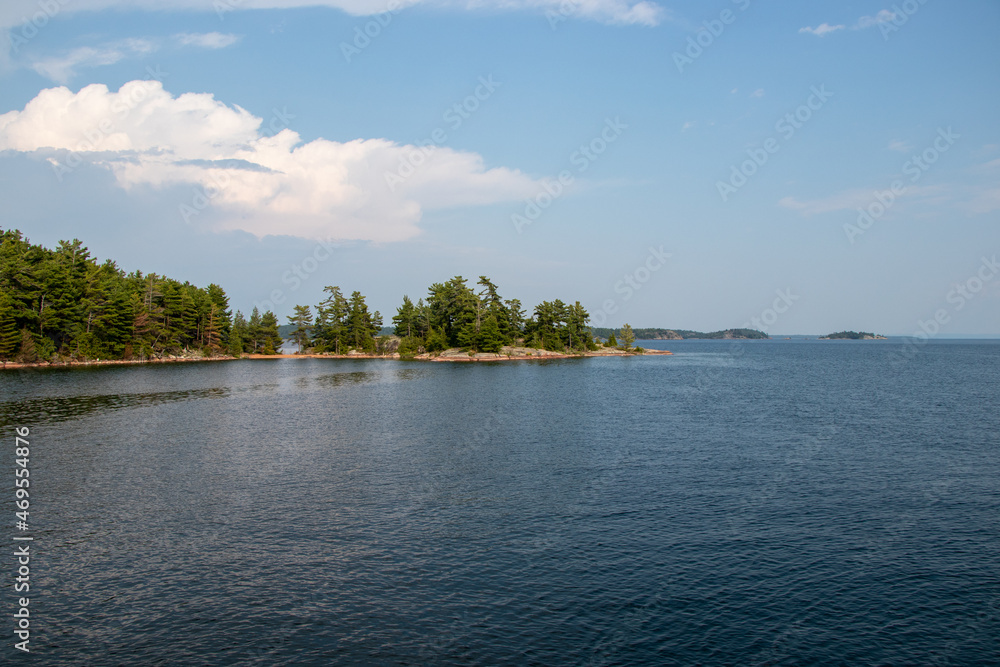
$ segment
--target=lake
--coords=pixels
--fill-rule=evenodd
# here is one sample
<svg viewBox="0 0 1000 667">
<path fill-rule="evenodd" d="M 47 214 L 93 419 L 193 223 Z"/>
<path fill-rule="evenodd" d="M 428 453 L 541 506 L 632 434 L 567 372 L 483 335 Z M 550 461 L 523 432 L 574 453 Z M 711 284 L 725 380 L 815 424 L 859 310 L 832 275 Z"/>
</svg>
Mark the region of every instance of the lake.
<svg viewBox="0 0 1000 667">
<path fill-rule="evenodd" d="M 0 415 L 7 444 L 2 453 L 9 545 L 14 534 L 14 426 L 31 428 L 31 650 L 43 664 L 359 664 L 398 665 L 984 664 L 1000 662 L 1000 349 L 998 341 L 934 341 L 915 349 L 899 341 L 661 341 L 644 345 L 675 351 L 674 356 L 460 364 L 372 360 L 295 359 L 0 372 Z M 5 656 L 13 657 L 13 548 L 4 559 Z"/>
</svg>

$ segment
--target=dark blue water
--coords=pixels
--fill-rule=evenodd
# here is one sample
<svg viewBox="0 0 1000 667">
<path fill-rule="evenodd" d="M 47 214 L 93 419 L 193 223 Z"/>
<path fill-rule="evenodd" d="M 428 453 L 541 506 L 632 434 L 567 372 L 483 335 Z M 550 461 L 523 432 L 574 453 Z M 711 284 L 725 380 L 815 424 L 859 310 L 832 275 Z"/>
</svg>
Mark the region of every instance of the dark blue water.
<svg viewBox="0 0 1000 667">
<path fill-rule="evenodd" d="M 285 360 L 1 373 L 4 477 L 13 477 L 13 425 L 31 427 L 32 653 L 38 664 L 451 664 L 689 665 L 694 664 L 997 664 L 1000 654 L 1000 344 L 934 342 L 908 354 L 899 342 L 766 341 L 745 343 L 670 341 L 675 356 L 471 364 L 328 360 Z M 12 659 L 13 562 L 4 548 L 3 657 Z M 2 505 L 13 523 L 13 494 L 7 490 Z"/>
</svg>

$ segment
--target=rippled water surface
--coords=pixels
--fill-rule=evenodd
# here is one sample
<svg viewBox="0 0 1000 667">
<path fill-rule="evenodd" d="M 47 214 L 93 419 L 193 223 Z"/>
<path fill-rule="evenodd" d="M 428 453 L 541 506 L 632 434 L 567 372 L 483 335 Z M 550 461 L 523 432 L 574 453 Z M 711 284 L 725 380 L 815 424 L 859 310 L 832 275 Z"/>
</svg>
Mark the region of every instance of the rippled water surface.
<svg viewBox="0 0 1000 667">
<path fill-rule="evenodd" d="M 32 649 L 39 664 L 591 664 L 997 664 L 1000 652 L 1000 343 L 934 342 L 909 355 L 900 342 L 761 341 L 745 343 L 670 341 L 675 356 L 472 364 L 336 360 L 272 360 L 0 373 L 0 417 L 7 441 L 0 462 L 13 477 L 13 426 L 31 427 Z M 13 521 L 13 496 L 6 482 L 2 508 Z M 10 615 L 6 635 L 5 656 L 13 658 Z M 3 609 L 14 609 L 9 582 Z M 7 548 L 3 572 L 15 571 Z"/>
</svg>

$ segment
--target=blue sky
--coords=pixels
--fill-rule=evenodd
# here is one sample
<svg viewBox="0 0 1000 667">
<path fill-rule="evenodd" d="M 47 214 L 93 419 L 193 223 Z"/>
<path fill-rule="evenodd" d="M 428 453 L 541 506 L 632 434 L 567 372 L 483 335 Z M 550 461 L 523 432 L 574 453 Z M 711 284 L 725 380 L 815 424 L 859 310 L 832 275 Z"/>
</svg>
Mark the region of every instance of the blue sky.
<svg viewBox="0 0 1000 667">
<path fill-rule="evenodd" d="M 388 320 L 405 293 L 417 299 L 429 284 L 455 275 L 492 277 L 505 296 L 532 306 L 544 299 L 581 300 L 598 324 L 718 329 L 754 323 L 771 333 L 821 334 L 846 328 L 908 335 L 929 327 L 940 335 L 1000 333 L 1000 123 L 1000 5 L 989 0 L 960 2 L 660 2 L 623 0 L 476 2 L 332 0 L 13 1 L 0 8 L 0 26 L 10 46 L 0 52 L 0 194 L 5 204 L 3 223 L 46 245 L 78 236 L 98 258 L 200 284 L 221 283 L 238 310 L 270 305 L 282 319 L 296 303 L 316 304 L 326 284 L 363 292 Z"/>
</svg>

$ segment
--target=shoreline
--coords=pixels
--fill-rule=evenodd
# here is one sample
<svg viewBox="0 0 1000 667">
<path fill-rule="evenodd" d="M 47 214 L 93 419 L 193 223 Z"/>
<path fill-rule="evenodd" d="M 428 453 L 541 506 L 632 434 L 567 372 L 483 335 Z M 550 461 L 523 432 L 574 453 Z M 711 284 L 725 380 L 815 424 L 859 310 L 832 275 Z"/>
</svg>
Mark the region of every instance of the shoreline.
<svg viewBox="0 0 1000 667">
<path fill-rule="evenodd" d="M 478 362 L 564 359 L 577 358 L 650 356 L 666 356 L 674 353 L 663 350 L 646 350 L 641 354 L 619 350 L 607 351 L 591 351 L 575 354 L 528 348 L 511 348 L 508 352 L 471 354 L 453 348 L 439 353 L 424 353 L 403 358 L 397 353 L 379 355 L 358 353 L 337 355 L 321 353 L 264 355 L 260 354 L 245 354 L 238 358 L 229 356 L 156 358 L 141 360 L 78 360 L 47 362 L 28 362 L 0 361 L 0 370 L 14 370 L 40 368 L 69 368 L 99 366 L 127 366 L 149 364 L 252 360 L 297 359 L 342 359 L 365 360 L 398 359 L 434 362 Z"/>
<path fill-rule="evenodd" d="M 227 361 L 233 361 L 237 359 L 229 356 L 213 356 L 211 357 L 180 357 L 154 358 L 142 360 L 133 359 L 127 360 L 85 360 L 24 362 L 6 361 L 0 361 L 0 370 L 12 370 L 32 368 L 63 368 L 97 366 L 156 364 L 192 362 Z"/>
</svg>

